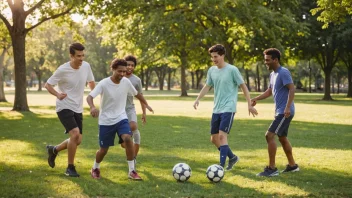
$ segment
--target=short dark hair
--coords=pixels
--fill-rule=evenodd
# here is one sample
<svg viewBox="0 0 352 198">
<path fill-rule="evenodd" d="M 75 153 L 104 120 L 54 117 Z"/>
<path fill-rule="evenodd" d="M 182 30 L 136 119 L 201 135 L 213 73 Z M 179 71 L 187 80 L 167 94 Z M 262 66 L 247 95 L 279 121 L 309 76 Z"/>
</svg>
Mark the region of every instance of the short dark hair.
<svg viewBox="0 0 352 198">
<path fill-rule="evenodd" d="M 72 43 L 69 48 L 70 54 L 74 55 L 75 54 L 75 50 L 80 51 L 82 51 L 86 48 L 80 43 Z"/>
<path fill-rule="evenodd" d="M 273 61 L 276 57 L 278 60 L 279 61 L 280 61 L 281 53 L 278 49 L 274 48 L 270 48 L 266 49 L 263 53 L 265 55 L 270 55 Z"/>
<path fill-rule="evenodd" d="M 123 58 L 127 61 L 130 61 L 134 62 L 134 65 L 137 66 L 137 58 L 134 56 L 132 55 L 128 55 Z"/>
<path fill-rule="evenodd" d="M 216 52 L 220 55 L 224 55 L 226 54 L 226 50 L 224 46 L 220 44 L 215 44 L 217 45 L 214 45 L 208 49 L 209 54 L 215 52 Z"/>
<path fill-rule="evenodd" d="M 122 59 L 119 59 L 118 58 L 114 59 L 111 63 L 110 68 L 114 70 L 117 69 L 118 66 L 127 66 L 127 64 L 126 60 Z"/>
</svg>

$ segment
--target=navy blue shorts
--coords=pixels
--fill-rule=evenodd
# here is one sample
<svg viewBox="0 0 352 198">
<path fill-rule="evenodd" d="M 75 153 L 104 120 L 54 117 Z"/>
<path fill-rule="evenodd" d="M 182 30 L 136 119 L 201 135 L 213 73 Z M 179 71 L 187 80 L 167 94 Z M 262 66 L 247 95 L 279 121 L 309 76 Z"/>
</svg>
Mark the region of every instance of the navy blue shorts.
<svg viewBox="0 0 352 198">
<path fill-rule="evenodd" d="M 79 128 L 80 134 L 82 134 L 83 124 L 83 118 L 82 113 L 77 113 L 71 110 L 67 109 L 60 110 L 62 111 L 57 112 L 58 117 L 65 129 L 65 134 L 66 134 L 73 129 L 77 127 Z"/>
<path fill-rule="evenodd" d="M 232 126 L 233 121 L 235 114 L 236 113 L 230 112 L 227 112 L 223 113 L 213 113 L 212 116 L 211 125 L 211 129 L 210 133 L 213 134 L 218 134 L 220 129 L 222 131 L 223 131 L 229 134 L 230 130 Z"/>
<path fill-rule="evenodd" d="M 293 115 L 291 115 L 287 118 L 284 117 L 284 114 L 279 114 L 275 116 L 275 119 L 271 124 L 268 130 L 268 131 L 276 134 L 280 137 L 283 136 L 287 137 L 288 133 L 289 126 L 291 121 L 293 117 Z"/>
<path fill-rule="evenodd" d="M 99 144 L 101 148 L 109 148 L 110 146 L 114 146 L 114 141 L 117 133 L 120 138 L 122 134 L 127 134 L 132 136 L 132 132 L 131 132 L 129 124 L 128 119 L 125 119 L 113 125 L 99 125 Z"/>
</svg>

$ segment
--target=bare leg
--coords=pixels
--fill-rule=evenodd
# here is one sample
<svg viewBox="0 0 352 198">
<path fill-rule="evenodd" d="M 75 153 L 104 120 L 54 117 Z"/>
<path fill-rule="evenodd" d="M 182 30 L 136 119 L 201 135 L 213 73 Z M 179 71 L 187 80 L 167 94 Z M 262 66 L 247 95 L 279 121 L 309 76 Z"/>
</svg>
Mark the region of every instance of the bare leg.
<svg viewBox="0 0 352 198">
<path fill-rule="evenodd" d="M 82 135 L 81 135 L 78 127 L 76 127 L 69 132 L 70 136 L 69 140 L 68 141 L 67 147 L 68 151 L 68 164 L 74 164 L 74 160 L 77 148 L 80 143 L 81 143 L 82 139 Z"/>
<path fill-rule="evenodd" d="M 212 134 L 210 140 L 211 138 L 211 142 L 218 148 L 221 146 L 220 141 L 220 139 L 219 134 Z"/>
<path fill-rule="evenodd" d="M 279 140 L 282 146 L 288 160 L 288 162 L 290 166 L 294 166 L 295 164 L 295 163 L 292 152 L 292 147 L 290 143 L 287 138 L 288 137 L 281 136 L 283 137 L 279 137 Z"/>
<path fill-rule="evenodd" d="M 276 166 L 275 165 L 275 159 L 277 148 L 277 146 L 275 140 L 275 135 L 277 134 L 267 131 L 265 136 L 266 138 L 267 143 L 268 147 L 269 161 L 269 165 L 273 170 Z"/>
<path fill-rule="evenodd" d="M 134 152 L 135 154 L 134 149 L 133 142 L 131 136 L 127 134 L 124 134 L 121 136 L 124 141 L 125 145 L 126 155 L 128 161 L 132 161 L 134 158 Z"/>
<path fill-rule="evenodd" d="M 96 163 L 101 163 L 103 160 L 109 149 L 110 148 L 100 148 L 96 153 Z"/>
</svg>

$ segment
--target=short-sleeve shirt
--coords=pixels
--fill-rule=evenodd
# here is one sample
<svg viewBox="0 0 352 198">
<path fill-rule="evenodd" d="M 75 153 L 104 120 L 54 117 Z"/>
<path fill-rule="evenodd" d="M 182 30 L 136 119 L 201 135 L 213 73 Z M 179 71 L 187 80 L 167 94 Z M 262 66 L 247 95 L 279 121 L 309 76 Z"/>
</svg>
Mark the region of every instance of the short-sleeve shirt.
<svg viewBox="0 0 352 198">
<path fill-rule="evenodd" d="M 214 102 L 213 113 L 236 112 L 237 105 L 238 91 L 238 86 L 244 83 L 242 76 L 237 67 L 226 63 L 225 67 L 220 69 L 216 66 L 210 67 L 207 73 L 207 77 L 206 84 L 214 88 Z"/>
<path fill-rule="evenodd" d="M 129 77 L 128 78 L 131 82 L 134 87 L 137 91 L 138 93 L 136 94 L 142 93 L 142 86 L 141 79 L 135 75 L 133 74 Z M 128 95 L 127 98 L 126 105 L 126 109 L 134 108 L 134 96 L 132 95 Z"/>
<path fill-rule="evenodd" d="M 136 90 L 128 79 L 124 77 L 121 80 L 119 84 L 113 82 L 110 77 L 109 77 L 100 81 L 97 86 L 88 94 L 94 98 L 100 94 L 101 96 L 100 106 L 99 121 L 99 125 L 112 125 L 117 123 L 124 119 L 128 119 L 125 111 L 127 96 L 129 94 L 134 96 L 138 94 Z"/>
<path fill-rule="evenodd" d="M 81 66 L 77 69 L 71 68 L 70 61 L 58 67 L 58 68 L 54 73 L 47 81 L 48 84 L 53 85 L 57 85 L 60 92 L 68 94 L 65 98 L 61 100 L 57 99 L 56 102 L 56 112 L 59 112 L 64 109 L 68 109 L 73 111 L 77 113 L 83 113 L 83 99 L 84 91 L 87 82 L 91 82 L 95 80 L 90 66 L 87 62 L 83 61 Z"/>
<path fill-rule="evenodd" d="M 284 111 L 288 100 L 289 90 L 286 86 L 286 85 L 294 83 L 293 82 L 293 81 L 289 70 L 281 66 L 275 71 L 271 72 L 270 77 L 270 83 L 269 87 L 272 89 L 272 93 L 275 105 L 275 113 L 278 114 L 284 114 Z M 294 103 L 293 101 L 290 107 L 291 114 L 294 115 L 295 111 Z"/>
</svg>

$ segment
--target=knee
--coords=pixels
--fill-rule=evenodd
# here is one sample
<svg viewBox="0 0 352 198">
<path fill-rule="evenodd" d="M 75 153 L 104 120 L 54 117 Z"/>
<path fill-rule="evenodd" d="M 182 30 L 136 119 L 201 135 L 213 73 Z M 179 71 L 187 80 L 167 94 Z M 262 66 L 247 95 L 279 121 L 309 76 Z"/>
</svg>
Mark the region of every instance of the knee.
<svg viewBox="0 0 352 198">
<path fill-rule="evenodd" d="M 273 141 L 274 139 L 275 134 L 270 132 L 267 132 L 265 135 L 266 141 L 269 142 Z"/>
<path fill-rule="evenodd" d="M 71 130 L 70 133 L 70 140 L 73 141 L 78 145 L 81 143 L 81 136 L 80 132 L 78 128 L 75 128 Z"/>
<path fill-rule="evenodd" d="M 97 153 L 101 153 L 100 154 L 105 156 L 107 154 L 108 150 L 109 149 L 101 148 L 97 151 Z"/>
<path fill-rule="evenodd" d="M 287 144 L 288 143 L 288 139 L 286 137 L 282 136 L 283 137 L 279 137 L 279 140 L 282 145 Z"/>
<path fill-rule="evenodd" d="M 137 123 L 133 122 L 130 122 L 130 127 L 131 131 L 133 131 L 137 130 L 138 126 L 137 128 Z"/>
<path fill-rule="evenodd" d="M 131 141 L 131 136 L 129 135 L 122 135 L 122 138 L 125 144 L 129 144 Z"/>
</svg>

